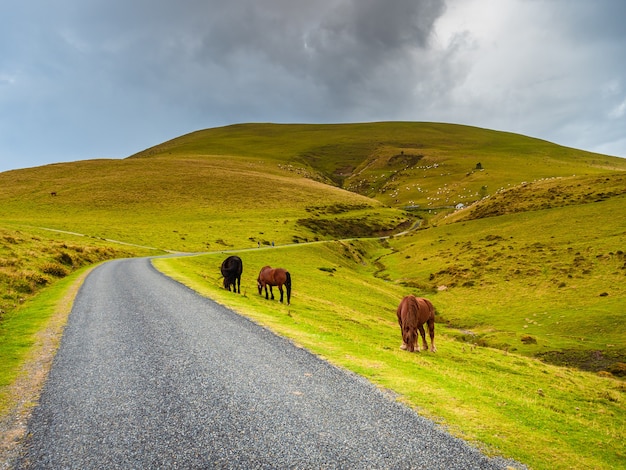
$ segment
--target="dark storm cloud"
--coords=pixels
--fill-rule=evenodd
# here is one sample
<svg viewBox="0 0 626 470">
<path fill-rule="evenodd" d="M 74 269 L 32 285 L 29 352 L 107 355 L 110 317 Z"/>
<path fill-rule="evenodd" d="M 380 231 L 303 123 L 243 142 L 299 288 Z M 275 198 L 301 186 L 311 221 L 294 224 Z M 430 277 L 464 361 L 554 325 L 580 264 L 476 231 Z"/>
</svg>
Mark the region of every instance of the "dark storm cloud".
<svg viewBox="0 0 626 470">
<path fill-rule="evenodd" d="M 443 0 L 399 0 L 388 2 L 369 0 L 323 0 L 312 2 L 281 0 L 202 1 L 198 0 L 93 0 L 86 2 L 71 0 L 25 2 L 10 0 L 4 20 L 4 59 L 0 59 L 0 104 L 7 107 L 13 101 L 15 114 L 0 129 L 5 139 L 8 128 L 19 125 L 24 133 L 21 152 L 34 145 L 27 133 L 38 134 L 49 143 L 44 151 L 73 148 L 59 160 L 124 155 L 109 133 L 121 137 L 130 153 L 169 137 L 199 128 L 236 122 L 259 120 L 286 121 L 332 121 L 392 117 L 389 111 L 402 106 L 413 82 L 416 52 L 426 49 L 436 20 L 445 11 Z"/>
<path fill-rule="evenodd" d="M 292 113 L 300 106 L 309 107 L 304 90 L 315 94 L 316 107 L 324 106 L 327 111 L 335 107 L 357 105 L 371 91 L 384 89 L 401 91 L 405 89 L 406 76 L 413 75 L 413 55 L 416 50 L 426 48 L 436 20 L 444 11 L 444 2 L 431 0 L 419 1 L 403 0 L 384 2 L 370 0 L 297 2 L 274 1 L 205 2 L 183 3 L 186 15 L 163 13 L 152 15 L 156 24 L 151 26 L 164 36 L 147 35 L 145 39 L 155 40 L 156 44 L 143 44 L 136 49 L 152 51 L 152 57 L 145 57 L 145 70 L 160 70 L 162 80 L 177 80 L 195 88 L 203 83 L 214 88 L 214 93 L 203 95 L 207 106 L 215 104 L 210 98 L 222 91 L 236 101 L 232 105 L 236 107 L 244 102 L 254 104 L 260 93 L 274 96 L 280 91 L 274 88 L 277 82 L 281 85 L 280 90 L 296 100 Z M 132 75 L 136 77 L 142 70 L 135 67 Z M 131 54 L 134 60 L 139 59 L 138 51 Z M 163 17 L 170 18 L 166 25 L 161 22 Z M 260 102 L 261 107 L 272 104 Z"/>
</svg>

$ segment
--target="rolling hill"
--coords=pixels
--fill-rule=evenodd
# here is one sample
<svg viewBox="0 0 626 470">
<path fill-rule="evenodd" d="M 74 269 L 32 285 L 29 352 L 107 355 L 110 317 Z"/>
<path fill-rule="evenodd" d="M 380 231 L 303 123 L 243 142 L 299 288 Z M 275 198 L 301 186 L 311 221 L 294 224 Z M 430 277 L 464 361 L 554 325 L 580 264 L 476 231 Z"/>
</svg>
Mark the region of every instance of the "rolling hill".
<svg viewBox="0 0 626 470">
<path fill-rule="evenodd" d="M 290 124 L 243 124 L 194 132 L 155 146 L 123 160 L 89 160 L 0 173 L 0 286 L 5 292 L 0 305 L 6 318 L 15 317 L 21 303 L 81 266 L 113 257 L 178 252 L 212 254 L 159 262 L 159 268 L 339 363 L 401 394 L 406 400 L 492 448 L 554 469 L 567 452 L 554 457 L 532 448 L 539 405 L 547 423 L 565 420 L 564 434 L 586 427 L 597 436 L 624 425 L 616 416 L 623 414 L 626 366 L 625 312 L 626 296 L 626 228 L 622 212 L 626 201 L 626 159 L 594 154 L 511 133 L 440 123 L 381 122 L 377 123 L 318 125 Z M 438 334 L 443 335 L 443 354 L 436 358 L 398 355 L 394 302 L 409 292 L 431 297 L 438 310 Z M 294 274 L 294 304 L 289 310 L 268 305 L 254 296 L 254 270 L 267 261 L 292 267 Z M 558 389 L 550 377 L 559 375 L 572 383 L 557 400 L 582 400 L 577 391 L 588 381 L 595 413 L 607 413 L 608 423 L 582 421 L 581 412 L 570 418 L 563 410 L 573 403 L 556 400 L 547 406 L 524 402 L 537 383 Z M 247 250 L 242 296 L 229 296 L 220 288 L 218 264 L 225 250 Z M 622 434 L 600 439 L 610 450 L 606 461 L 601 448 L 590 449 L 589 465 L 609 468 L 622 457 L 616 449 Z M 490 396 L 504 379 L 520 394 L 497 400 Z M 426 399 L 407 388 L 417 376 L 437 398 Z M 548 429 L 541 445 L 579 448 L 572 440 L 554 441 Z M 527 414 L 523 446 L 514 436 L 521 410 Z M 499 432 L 508 436 L 504 444 L 494 435 Z M 469 367 L 469 353 L 479 362 Z M 461 378 L 458 364 L 468 368 Z M 498 429 L 498 420 L 511 427 Z M 431 378 L 428 369 L 440 369 Z M 487 414 L 492 423 L 480 422 Z"/>
<path fill-rule="evenodd" d="M 394 207 L 417 205 L 424 208 L 470 203 L 504 188 L 544 178 L 601 173 L 626 169 L 626 162 L 622 159 L 568 148 L 521 135 L 473 127 L 438 123 L 383 122 L 377 123 L 321 125 L 277 124 L 243 124 L 194 132 L 148 149 L 129 158 L 153 158 L 157 156 L 180 158 L 187 156 L 237 156 L 250 157 L 273 163 L 282 169 L 362 194 Z"/>
<path fill-rule="evenodd" d="M 434 228 L 389 242 L 395 252 L 377 260 L 380 274 L 394 282 L 430 290 L 440 287 L 475 292 L 486 285 L 507 286 L 526 280 L 520 292 L 532 287 L 538 272 L 547 273 L 551 285 L 567 284 L 554 292 L 555 302 L 575 286 L 623 295 L 620 276 L 593 277 L 589 264 L 608 256 L 616 273 L 624 273 L 619 263 L 625 249 L 620 210 L 626 197 L 626 160 L 580 151 L 520 135 L 458 125 L 431 123 L 387 122 L 338 125 L 244 124 L 192 132 L 122 160 L 89 160 L 0 173 L 0 215 L 4 227 L 25 230 L 44 228 L 83 234 L 94 240 L 114 240 L 163 251 L 204 252 L 346 238 L 389 236 L 417 226 Z M 498 262 L 500 277 L 494 275 L 493 246 L 506 244 L 507 256 Z M 485 237 L 496 237 L 489 250 L 475 250 L 487 225 L 493 228 Z M 449 248 L 443 241 L 449 231 L 458 234 L 456 247 Z M 466 322 L 459 313 L 445 315 L 455 324 Z M 492 340 L 486 343 L 511 348 L 506 341 Z M 416 262 L 418 246 L 427 262 Z M 521 346 L 538 354 L 545 349 Z M 460 202 L 467 208 L 454 210 Z"/>
</svg>

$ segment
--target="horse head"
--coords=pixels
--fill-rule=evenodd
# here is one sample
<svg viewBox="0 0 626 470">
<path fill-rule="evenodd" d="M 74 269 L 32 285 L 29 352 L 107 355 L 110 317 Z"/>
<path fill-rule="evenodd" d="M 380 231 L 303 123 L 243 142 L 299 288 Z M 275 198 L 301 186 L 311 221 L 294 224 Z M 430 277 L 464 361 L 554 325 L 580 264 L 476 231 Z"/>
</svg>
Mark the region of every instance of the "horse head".
<svg viewBox="0 0 626 470">
<path fill-rule="evenodd" d="M 408 325 L 404 325 L 402 332 L 403 343 L 405 344 L 408 352 L 413 352 L 415 348 L 415 344 L 417 340 L 417 330 Z"/>
</svg>

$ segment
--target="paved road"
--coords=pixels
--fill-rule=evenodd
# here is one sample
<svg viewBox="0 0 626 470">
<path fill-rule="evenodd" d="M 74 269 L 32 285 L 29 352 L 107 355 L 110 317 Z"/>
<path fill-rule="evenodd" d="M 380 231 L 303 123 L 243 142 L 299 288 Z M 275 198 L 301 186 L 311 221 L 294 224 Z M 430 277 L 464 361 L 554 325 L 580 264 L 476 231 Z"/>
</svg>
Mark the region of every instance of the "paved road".
<svg viewBox="0 0 626 470">
<path fill-rule="evenodd" d="M 29 424 L 29 437 L 17 468 L 75 469 L 151 468 L 429 468 L 502 468 L 511 462 L 491 460 L 394 401 L 366 381 L 326 363 L 315 356 L 158 273 L 146 258 L 107 262 L 92 272 L 79 292 L 41 400 Z"/>
</svg>

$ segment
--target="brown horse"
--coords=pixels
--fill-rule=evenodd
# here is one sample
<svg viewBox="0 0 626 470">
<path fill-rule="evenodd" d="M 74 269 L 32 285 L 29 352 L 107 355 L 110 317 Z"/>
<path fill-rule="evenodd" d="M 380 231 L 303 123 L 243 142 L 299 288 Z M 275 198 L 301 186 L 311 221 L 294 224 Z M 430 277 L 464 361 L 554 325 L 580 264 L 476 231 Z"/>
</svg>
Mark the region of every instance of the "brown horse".
<svg viewBox="0 0 626 470">
<path fill-rule="evenodd" d="M 428 350 L 428 345 L 426 341 L 424 326 L 425 322 L 428 326 L 429 334 L 431 342 L 431 351 L 436 352 L 434 337 L 435 329 L 435 310 L 433 304 L 428 300 L 424 298 L 419 298 L 412 295 L 408 295 L 403 298 L 398 307 L 397 312 L 398 321 L 400 326 L 403 342 L 401 348 L 413 352 L 417 346 L 418 353 L 420 351 L 419 338 L 419 334 L 421 334 L 424 349 Z"/>
<path fill-rule="evenodd" d="M 273 286 L 277 286 L 281 295 L 280 302 L 283 302 L 283 285 L 285 286 L 287 294 L 287 304 L 290 305 L 291 289 L 291 277 L 289 272 L 282 268 L 276 268 L 274 269 L 269 266 L 264 266 L 260 272 L 257 281 L 259 295 L 262 295 L 263 287 L 265 290 L 265 296 L 268 300 L 268 291 L 267 286 L 271 287 L 270 288 L 271 299 L 274 300 L 274 295 L 272 289 Z"/>
</svg>

